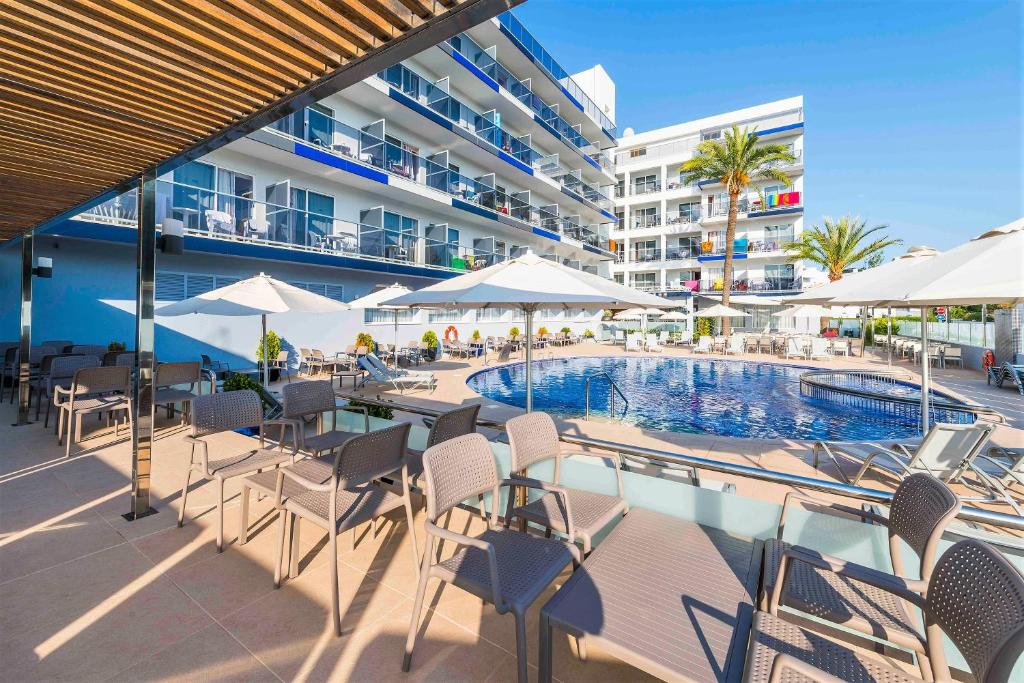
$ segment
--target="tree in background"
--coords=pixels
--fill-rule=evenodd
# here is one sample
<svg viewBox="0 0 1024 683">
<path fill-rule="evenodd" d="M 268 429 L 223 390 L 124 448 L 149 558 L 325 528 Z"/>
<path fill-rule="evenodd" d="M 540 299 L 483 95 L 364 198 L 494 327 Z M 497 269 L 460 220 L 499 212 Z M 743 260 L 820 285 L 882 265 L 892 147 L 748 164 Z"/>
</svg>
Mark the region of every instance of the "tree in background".
<svg viewBox="0 0 1024 683">
<path fill-rule="evenodd" d="M 803 231 L 797 240 L 786 244 L 784 248 L 789 254 L 788 259 L 792 262 L 804 260 L 823 266 L 831 282 L 841 279 L 845 270 L 866 259 L 881 258 L 881 254 L 886 247 L 902 244 L 902 240 L 882 235 L 869 239 L 873 235 L 888 228 L 884 224 L 868 228 L 865 221 L 861 221 L 859 217 L 844 216 L 836 220 L 826 216 L 823 220 L 824 228 L 816 225 L 809 230 Z"/>
<path fill-rule="evenodd" d="M 790 177 L 779 169 L 782 164 L 795 162 L 795 158 L 788 146 L 776 143 L 757 145 L 758 137 L 756 130 L 740 129 L 735 123 L 731 129 L 724 132 L 722 141 L 706 140 L 697 145 L 697 155 L 682 164 L 678 171 L 684 175 L 683 182 L 689 184 L 701 181 L 717 180 L 725 185 L 729 200 L 724 259 L 722 303 L 728 307 L 733 277 L 734 244 L 740 196 L 755 179 L 773 180 L 787 186 L 791 184 Z M 726 317 L 723 321 L 723 334 L 729 334 L 729 321 Z"/>
</svg>

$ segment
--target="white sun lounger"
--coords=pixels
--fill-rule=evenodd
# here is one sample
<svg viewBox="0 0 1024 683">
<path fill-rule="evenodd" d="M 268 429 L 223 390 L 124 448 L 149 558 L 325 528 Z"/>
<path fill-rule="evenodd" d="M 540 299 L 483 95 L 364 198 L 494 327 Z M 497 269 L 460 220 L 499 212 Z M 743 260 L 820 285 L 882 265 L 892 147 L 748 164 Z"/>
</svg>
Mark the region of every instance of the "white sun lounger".
<svg viewBox="0 0 1024 683">
<path fill-rule="evenodd" d="M 381 384 L 390 385 L 401 392 L 407 389 L 416 389 L 427 388 L 432 391 L 436 385 L 436 380 L 432 374 L 402 374 L 391 371 L 385 371 L 370 361 L 366 355 L 358 359 L 360 366 L 367 371 L 369 378 Z"/>
<path fill-rule="evenodd" d="M 697 343 L 693 350 L 694 353 L 705 353 L 710 354 L 712 350 L 712 338 L 706 335 L 699 338 Z"/>
</svg>

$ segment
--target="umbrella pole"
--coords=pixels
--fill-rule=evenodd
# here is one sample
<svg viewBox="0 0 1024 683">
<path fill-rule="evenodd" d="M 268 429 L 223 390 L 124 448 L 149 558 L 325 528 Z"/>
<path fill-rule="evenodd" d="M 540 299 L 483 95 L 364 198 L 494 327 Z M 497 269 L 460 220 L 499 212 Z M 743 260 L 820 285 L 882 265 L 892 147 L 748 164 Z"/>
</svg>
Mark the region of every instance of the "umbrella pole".
<svg viewBox="0 0 1024 683">
<path fill-rule="evenodd" d="M 267 318 L 266 314 L 261 315 L 262 325 L 262 339 L 263 361 L 263 384 L 265 388 L 269 388 L 269 359 L 267 354 L 268 350 L 267 345 Z"/>
<path fill-rule="evenodd" d="M 987 347 L 987 304 L 982 304 L 981 314 L 982 330 L 982 345 L 983 349 Z"/>
<path fill-rule="evenodd" d="M 888 366 L 892 367 L 892 326 L 891 321 L 892 309 L 890 305 L 887 310 L 887 336 Z"/>
<path fill-rule="evenodd" d="M 533 401 L 532 392 L 532 370 L 533 308 L 525 308 L 525 315 L 526 343 L 525 359 L 526 367 L 525 381 L 526 385 L 526 413 L 532 412 Z"/>
<path fill-rule="evenodd" d="M 399 369 L 398 362 L 398 310 L 393 308 L 394 324 L 394 335 L 393 358 L 394 367 L 396 371 Z"/>
<path fill-rule="evenodd" d="M 930 410 L 930 363 L 928 349 L 928 323 L 927 318 L 928 308 L 921 308 L 922 325 L 921 330 L 921 339 L 922 349 L 921 353 L 922 371 L 921 394 L 922 430 L 922 435 L 927 434 L 930 424 L 929 416 Z"/>
<path fill-rule="evenodd" d="M 868 314 L 867 313 L 867 308 L 865 305 L 862 309 L 862 313 L 861 340 L 860 357 L 864 357 L 866 342 L 866 334 Z"/>
</svg>

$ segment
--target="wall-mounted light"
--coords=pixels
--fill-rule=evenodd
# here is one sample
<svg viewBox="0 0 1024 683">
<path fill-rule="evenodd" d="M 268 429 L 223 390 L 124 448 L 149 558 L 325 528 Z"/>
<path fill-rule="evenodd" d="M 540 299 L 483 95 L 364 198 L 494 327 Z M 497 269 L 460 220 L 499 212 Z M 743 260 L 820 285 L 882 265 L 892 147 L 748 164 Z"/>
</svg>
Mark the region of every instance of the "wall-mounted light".
<svg viewBox="0 0 1024 683">
<path fill-rule="evenodd" d="M 45 257 L 39 257 L 36 262 L 36 266 L 32 270 L 33 275 L 40 278 L 51 278 L 53 271 L 53 263 L 51 258 Z"/>
<path fill-rule="evenodd" d="M 184 254 L 184 222 L 178 219 L 167 218 L 162 221 L 162 234 L 160 244 L 160 248 L 163 254 L 178 255 Z"/>
</svg>

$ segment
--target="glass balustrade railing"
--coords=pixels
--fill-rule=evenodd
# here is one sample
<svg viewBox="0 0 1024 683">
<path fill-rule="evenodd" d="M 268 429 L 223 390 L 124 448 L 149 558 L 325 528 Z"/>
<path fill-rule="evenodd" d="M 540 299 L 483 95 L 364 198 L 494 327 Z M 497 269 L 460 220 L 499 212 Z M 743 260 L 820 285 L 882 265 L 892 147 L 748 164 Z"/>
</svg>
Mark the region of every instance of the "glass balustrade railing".
<svg viewBox="0 0 1024 683">
<path fill-rule="evenodd" d="M 611 137 L 615 138 L 617 130 L 614 123 L 571 77 L 567 71 L 554 59 L 511 12 L 504 12 L 498 16 L 498 21 L 537 61 L 570 95 L 582 105 L 586 114 L 608 132 Z"/>
<path fill-rule="evenodd" d="M 157 225 L 169 218 L 181 220 L 188 235 L 271 245 L 303 250 L 437 267 L 458 271 L 478 269 L 505 260 L 505 254 L 430 239 L 410 231 L 349 221 L 324 214 L 160 180 L 157 184 Z M 104 222 L 130 227 L 136 227 L 135 193 L 127 193 L 103 203 L 76 217 L 84 220 Z"/>
<path fill-rule="evenodd" d="M 594 203 L 603 209 L 607 209 L 611 208 L 613 204 L 612 200 L 606 193 L 582 180 L 579 176 L 573 173 L 561 173 L 552 177 L 562 186 Z"/>
<path fill-rule="evenodd" d="M 633 216 L 632 228 L 639 229 L 657 227 L 661 226 L 661 217 L 658 213 L 657 214 L 649 215 Z"/>
<path fill-rule="evenodd" d="M 701 211 L 697 206 L 685 211 L 674 211 L 666 212 L 665 224 L 669 226 L 692 224 L 696 224 L 701 219 Z"/>
<path fill-rule="evenodd" d="M 383 170 L 499 213 L 507 215 L 556 233 L 563 233 L 567 230 L 584 228 L 576 222 L 559 216 L 556 212 L 533 205 L 518 198 L 515 193 L 508 193 L 469 177 L 395 144 L 310 109 L 308 117 L 302 118 L 297 114 L 275 123 L 272 128 L 293 137 L 314 142 L 326 150 L 349 157 Z M 586 228 L 596 232 L 593 227 Z"/>
<path fill-rule="evenodd" d="M 564 178 L 573 174 L 562 172 L 557 155 L 544 155 L 504 129 L 494 115 L 479 114 L 404 65 L 397 64 L 378 73 L 378 77 L 393 87 L 485 141 L 507 153 L 522 163 L 542 172 L 561 184 L 565 185 Z M 600 201 L 609 202 L 603 209 L 610 205 L 610 200 L 596 188 L 584 183 L 587 191 L 586 197 L 596 202 Z"/>
<path fill-rule="evenodd" d="M 482 71 L 497 82 L 518 100 L 522 102 L 575 147 L 582 150 L 596 146 L 586 138 L 506 68 L 487 53 L 467 34 L 461 34 L 448 41 L 452 48 L 458 51 Z"/>
</svg>

